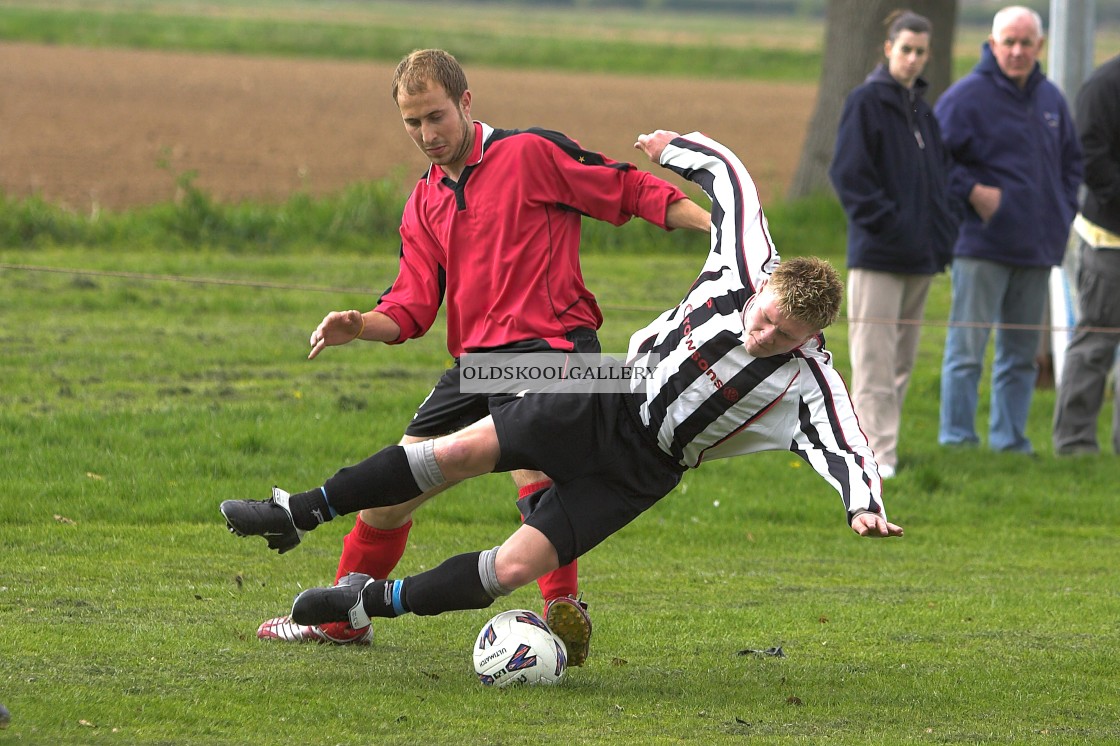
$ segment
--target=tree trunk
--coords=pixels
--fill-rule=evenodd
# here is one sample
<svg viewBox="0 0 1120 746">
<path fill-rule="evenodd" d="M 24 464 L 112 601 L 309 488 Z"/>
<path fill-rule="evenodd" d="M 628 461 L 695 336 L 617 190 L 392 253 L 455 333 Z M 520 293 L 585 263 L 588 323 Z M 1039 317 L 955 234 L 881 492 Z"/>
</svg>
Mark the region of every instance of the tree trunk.
<svg viewBox="0 0 1120 746">
<path fill-rule="evenodd" d="M 927 98 L 931 105 L 950 82 L 952 49 L 958 0 L 828 0 L 826 15 L 826 34 L 822 70 L 815 109 L 811 119 L 797 169 L 788 193 L 791 200 L 831 190 L 827 174 L 832 158 L 837 128 L 845 98 L 883 58 L 883 48 L 886 32 L 882 22 L 893 9 L 905 7 L 929 18 L 933 26 L 931 58 L 923 76 L 931 83 Z"/>
</svg>

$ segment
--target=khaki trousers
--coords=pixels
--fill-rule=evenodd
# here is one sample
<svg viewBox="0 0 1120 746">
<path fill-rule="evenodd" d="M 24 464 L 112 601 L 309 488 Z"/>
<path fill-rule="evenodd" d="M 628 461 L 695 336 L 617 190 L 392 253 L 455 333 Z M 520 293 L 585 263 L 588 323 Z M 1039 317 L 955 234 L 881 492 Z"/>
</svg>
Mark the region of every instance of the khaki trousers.
<svg viewBox="0 0 1120 746">
<path fill-rule="evenodd" d="M 933 275 L 900 274 L 852 268 L 849 272 L 847 303 L 851 373 L 851 393 L 856 414 L 879 464 L 897 468 L 899 431 L 904 400 L 917 354 L 924 309 Z"/>
</svg>

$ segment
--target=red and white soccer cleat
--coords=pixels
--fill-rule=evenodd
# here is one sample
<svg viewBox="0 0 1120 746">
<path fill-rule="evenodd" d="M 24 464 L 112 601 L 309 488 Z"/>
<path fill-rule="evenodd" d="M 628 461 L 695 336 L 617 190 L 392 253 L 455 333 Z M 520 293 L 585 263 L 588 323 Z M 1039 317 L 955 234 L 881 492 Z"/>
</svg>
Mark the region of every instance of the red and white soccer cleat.
<svg viewBox="0 0 1120 746">
<path fill-rule="evenodd" d="M 257 632 L 257 637 L 262 640 L 278 640 L 286 642 L 331 644 L 338 645 L 370 645 L 372 641 L 372 625 L 361 629 L 355 629 L 345 622 L 331 623 L 319 625 L 301 625 L 293 622 L 289 616 L 282 616 L 267 620 L 260 625 Z"/>
</svg>

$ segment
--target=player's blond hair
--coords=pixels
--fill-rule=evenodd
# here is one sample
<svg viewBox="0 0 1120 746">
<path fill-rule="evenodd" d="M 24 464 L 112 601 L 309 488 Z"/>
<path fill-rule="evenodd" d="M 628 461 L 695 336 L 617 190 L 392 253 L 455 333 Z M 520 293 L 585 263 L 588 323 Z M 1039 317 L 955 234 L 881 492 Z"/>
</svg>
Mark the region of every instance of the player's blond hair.
<svg viewBox="0 0 1120 746">
<path fill-rule="evenodd" d="M 843 283 L 836 269 L 826 260 L 814 257 L 795 257 L 781 261 L 770 277 L 767 284 L 776 297 L 779 309 L 785 315 L 820 330 L 829 326 L 838 318 L 843 294 Z"/>
<path fill-rule="evenodd" d="M 466 75 L 458 61 L 448 52 L 438 49 L 423 49 L 414 51 L 401 60 L 396 69 L 392 82 L 392 98 L 397 103 L 399 90 L 411 95 L 415 95 L 427 89 L 430 83 L 435 83 L 441 86 L 452 100 L 458 101 L 468 88 Z"/>
</svg>

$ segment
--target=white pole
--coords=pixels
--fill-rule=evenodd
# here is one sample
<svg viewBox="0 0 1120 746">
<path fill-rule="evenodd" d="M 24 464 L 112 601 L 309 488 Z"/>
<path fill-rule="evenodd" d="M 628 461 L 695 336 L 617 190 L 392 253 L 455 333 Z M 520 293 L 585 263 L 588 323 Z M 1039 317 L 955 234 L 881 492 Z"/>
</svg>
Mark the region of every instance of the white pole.
<svg viewBox="0 0 1120 746">
<path fill-rule="evenodd" d="M 1071 103 L 1081 84 L 1093 70 L 1096 5 L 1095 0 L 1050 0 L 1050 21 L 1047 35 L 1048 53 L 1048 77 L 1060 88 Z"/>
<path fill-rule="evenodd" d="M 1064 93 L 1073 111 L 1075 97 L 1082 84 L 1094 68 L 1094 38 L 1096 9 L 1095 0 L 1050 0 L 1050 21 L 1047 35 L 1048 55 L 1048 76 Z M 1076 252 L 1067 250 L 1062 266 L 1052 268 L 1050 283 L 1050 323 L 1054 330 L 1049 334 L 1055 385 L 1060 383 L 1066 348 L 1073 335 L 1072 329 L 1077 319 L 1077 300 L 1072 278 L 1076 277 L 1078 262 Z"/>
</svg>

